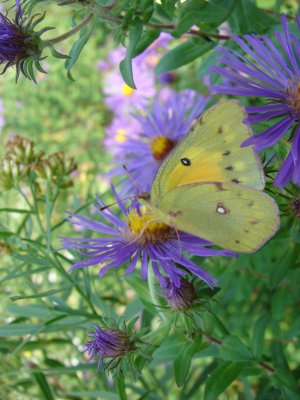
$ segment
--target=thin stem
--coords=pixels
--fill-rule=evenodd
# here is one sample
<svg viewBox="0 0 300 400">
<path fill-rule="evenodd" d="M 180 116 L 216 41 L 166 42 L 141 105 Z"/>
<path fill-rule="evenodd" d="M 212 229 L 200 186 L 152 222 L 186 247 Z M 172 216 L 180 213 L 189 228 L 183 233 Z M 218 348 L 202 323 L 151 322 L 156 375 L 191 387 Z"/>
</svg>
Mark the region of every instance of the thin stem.
<svg viewBox="0 0 300 400">
<path fill-rule="evenodd" d="M 152 302 L 153 305 L 158 309 L 158 313 L 162 320 L 166 321 L 167 319 L 166 315 L 163 313 L 159 311 L 160 305 L 160 300 L 157 295 L 155 285 L 157 284 L 156 279 L 156 277 L 154 273 L 153 269 L 149 264 L 148 270 L 148 274 L 147 278 L 149 291 Z"/>
<path fill-rule="evenodd" d="M 262 361 L 261 361 L 257 363 L 259 364 L 258 365 L 267 371 L 271 373 L 275 372 L 275 369 L 268 364 Z M 223 344 L 224 343 L 220 340 L 208 335 L 205 335 L 205 338 L 210 342 L 215 344 L 219 346 L 222 346 Z"/>
<path fill-rule="evenodd" d="M 47 40 L 44 43 L 45 47 L 47 46 L 51 46 L 60 42 L 67 39 L 78 32 L 92 19 L 93 15 L 93 13 L 89 13 L 82 21 L 82 22 L 77 25 L 73 28 L 63 34 L 57 36 Z"/>
<path fill-rule="evenodd" d="M 231 36 L 229 35 L 224 35 L 213 33 L 205 33 L 198 30 L 192 29 L 186 32 L 187 34 L 201 37 L 207 40 L 211 41 L 211 37 L 212 38 L 220 40 L 227 40 L 231 38 Z M 158 24 L 146 23 L 145 26 L 150 27 L 148 28 L 163 30 L 167 30 L 171 31 L 176 29 L 176 26 L 172 24 Z"/>
<path fill-rule="evenodd" d="M 119 377 L 118 375 L 115 379 L 115 382 L 117 390 L 119 397 L 120 400 L 127 400 L 127 397 L 125 389 L 125 382 L 123 373 L 121 370 Z"/>
</svg>

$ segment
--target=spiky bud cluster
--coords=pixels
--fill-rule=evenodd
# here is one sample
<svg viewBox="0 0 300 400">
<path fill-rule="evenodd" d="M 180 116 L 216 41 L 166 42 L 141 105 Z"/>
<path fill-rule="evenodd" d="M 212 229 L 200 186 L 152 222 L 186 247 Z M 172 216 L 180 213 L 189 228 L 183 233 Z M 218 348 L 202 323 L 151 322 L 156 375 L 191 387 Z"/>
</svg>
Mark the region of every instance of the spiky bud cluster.
<svg viewBox="0 0 300 400">
<path fill-rule="evenodd" d="M 34 176 L 39 179 L 46 180 L 56 185 L 61 189 L 72 186 L 73 183 L 69 176 L 76 170 L 77 165 L 72 157 L 68 157 L 62 152 L 51 154 L 48 157 L 43 151 L 36 149 L 35 143 L 28 139 L 19 136 L 15 136 L 6 143 L 6 150 L 3 159 L 1 160 L 0 173 L 0 182 L 2 189 L 7 190 L 12 188 L 22 181 L 26 180 L 30 173 L 35 172 Z"/>
<path fill-rule="evenodd" d="M 45 179 L 54 183 L 61 188 L 66 188 L 72 186 L 73 182 L 68 177 L 77 169 L 77 165 L 73 157 L 68 157 L 62 152 L 58 152 L 48 156 L 47 158 L 41 160 L 35 167 L 35 171 L 40 178 Z"/>
</svg>

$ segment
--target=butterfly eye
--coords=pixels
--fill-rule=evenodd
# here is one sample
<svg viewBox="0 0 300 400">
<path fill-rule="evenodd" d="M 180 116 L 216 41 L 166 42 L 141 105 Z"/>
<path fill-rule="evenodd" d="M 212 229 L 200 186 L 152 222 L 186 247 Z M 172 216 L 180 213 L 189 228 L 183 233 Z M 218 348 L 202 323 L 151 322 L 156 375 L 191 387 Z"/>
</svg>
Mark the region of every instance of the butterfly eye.
<svg viewBox="0 0 300 400">
<path fill-rule="evenodd" d="M 190 159 L 186 158 L 182 158 L 181 161 L 182 165 L 186 166 L 190 166 L 191 164 L 191 163 Z"/>
</svg>

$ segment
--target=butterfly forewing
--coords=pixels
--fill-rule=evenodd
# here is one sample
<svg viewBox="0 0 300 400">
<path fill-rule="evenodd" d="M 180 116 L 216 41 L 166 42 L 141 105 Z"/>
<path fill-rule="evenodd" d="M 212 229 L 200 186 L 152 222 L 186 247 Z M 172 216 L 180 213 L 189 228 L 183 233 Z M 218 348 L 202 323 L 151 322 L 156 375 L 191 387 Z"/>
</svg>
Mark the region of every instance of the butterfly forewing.
<svg viewBox="0 0 300 400">
<path fill-rule="evenodd" d="M 151 202 L 158 207 L 163 196 L 176 187 L 188 184 L 207 182 L 232 182 L 260 190 L 264 189 L 264 177 L 261 165 L 251 146 L 243 148 L 239 146 L 252 134 L 249 127 L 243 123 L 245 116 L 244 108 L 237 101 L 224 101 L 211 108 L 201 116 L 185 139 L 176 147 L 162 165 L 154 180 L 151 192 Z"/>
</svg>

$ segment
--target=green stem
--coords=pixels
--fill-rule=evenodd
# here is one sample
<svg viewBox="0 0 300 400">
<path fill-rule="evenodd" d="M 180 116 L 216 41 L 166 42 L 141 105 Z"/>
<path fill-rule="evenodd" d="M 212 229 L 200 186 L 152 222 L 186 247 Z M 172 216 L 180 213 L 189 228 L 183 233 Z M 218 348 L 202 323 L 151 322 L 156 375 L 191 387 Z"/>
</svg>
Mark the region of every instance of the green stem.
<svg viewBox="0 0 300 400">
<path fill-rule="evenodd" d="M 94 3 L 89 6 L 89 8 L 93 13 L 95 15 L 99 17 L 104 20 L 114 22 L 121 23 L 119 22 L 123 20 L 121 19 L 123 18 L 117 17 L 114 15 L 104 7 L 103 7 L 98 4 Z"/>
<path fill-rule="evenodd" d="M 167 321 L 167 318 L 165 314 L 160 311 L 159 310 L 161 303 L 161 302 L 157 294 L 157 292 L 156 288 L 157 282 L 156 277 L 154 273 L 153 269 L 149 264 L 148 271 L 148 276 L 147 278 L 149 291 L 152 302 L 154 306 L 158 309 L 158 313 L 162 320 Z"/>
<path fill-rule="evenodd" d="M 115 381 L 116 387 L 119 395 L 119 399 L 122 400 L 127 400 L 127 397 L 125 389 L 125 383 L 124 376 L 121 370 L 119 377 L 118 375 L 115 379 Z"/>
<path fill-rule="evenodd" d="M 75 34 L 81 30 L 85 25 L 89 23 L 93 16 L 93 13 L 90 13 L 83 19 L 81 23 L 80 23 L 70 30 L 66 32 L 65 33 L 44 41 L 44 45 L 45 47 L 54 45 L 63 41 L 67 39 Z"/>
</svg>

